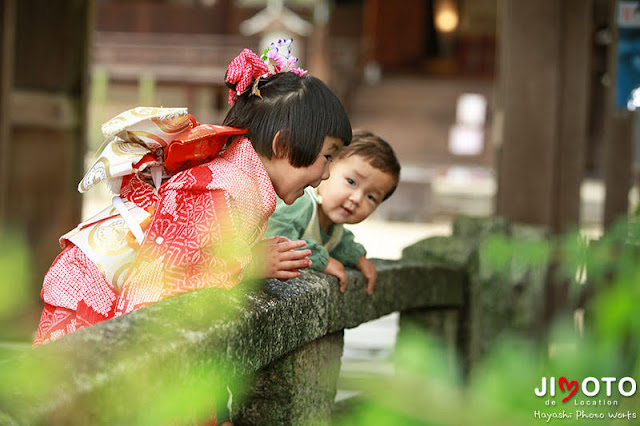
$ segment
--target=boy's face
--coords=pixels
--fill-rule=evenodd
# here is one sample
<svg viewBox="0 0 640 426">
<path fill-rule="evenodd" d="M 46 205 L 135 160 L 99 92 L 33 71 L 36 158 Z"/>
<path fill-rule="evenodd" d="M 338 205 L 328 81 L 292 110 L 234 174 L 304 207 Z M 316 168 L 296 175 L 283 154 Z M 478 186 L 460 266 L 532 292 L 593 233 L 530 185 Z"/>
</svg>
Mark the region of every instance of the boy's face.
<svg viewBox="0 0 640 426">
<path fill-rule="evenodd" d="M 334 162 L 331 166 L 329 179 L 322 182 L 318 188 L 318 194 L 322 196 L 321 210 L 334 224 L 355 224 L 360 222 L 370 215 L 382 201 L 386 194 L 393 188 L 395 181 L 393 176 L 372 166 L 360 156 L 353 155 Z"/>
</svg>

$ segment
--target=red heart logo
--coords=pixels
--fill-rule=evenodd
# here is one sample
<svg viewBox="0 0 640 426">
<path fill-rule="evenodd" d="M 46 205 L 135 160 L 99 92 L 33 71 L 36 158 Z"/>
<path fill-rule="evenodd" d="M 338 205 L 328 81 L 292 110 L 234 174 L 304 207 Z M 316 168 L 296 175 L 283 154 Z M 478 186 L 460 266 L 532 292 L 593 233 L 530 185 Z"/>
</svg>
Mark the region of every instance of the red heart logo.
<svg viewBox="0 0 640 426">
<path fill-rule="evenodd" d="M 571 390 L 571 391 L 568 396 L 563 399 L 562 402 L 565 402 L 569 400 L 577 391 L 579 386 L 577 381 L 573 379 L 570 383 L 567 378 L 563 376 L 559 378 L 558 383 L 560 388 L 562 392 L 565 392 L 565 385 L 567 391 Z"/>
</svg>

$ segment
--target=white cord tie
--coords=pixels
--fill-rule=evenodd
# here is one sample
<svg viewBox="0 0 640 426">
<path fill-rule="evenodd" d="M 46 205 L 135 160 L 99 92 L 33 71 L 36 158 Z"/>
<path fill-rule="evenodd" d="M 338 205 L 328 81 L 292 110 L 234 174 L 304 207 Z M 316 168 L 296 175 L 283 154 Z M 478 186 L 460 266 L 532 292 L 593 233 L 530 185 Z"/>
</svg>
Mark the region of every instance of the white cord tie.
<svg viewBox="0 0 640 426">
<path fill-rule="evenodd" d="M 144 237 L 144 233 L 140 225 L 134 218 L 130 211 L 128 210 L 123 201 L 119 196 L 115 196 L 112 200 L 112 205 L 118 212 L 129 228 L 139 244 L 141 245 L 143 241 Z"/>
</svg>

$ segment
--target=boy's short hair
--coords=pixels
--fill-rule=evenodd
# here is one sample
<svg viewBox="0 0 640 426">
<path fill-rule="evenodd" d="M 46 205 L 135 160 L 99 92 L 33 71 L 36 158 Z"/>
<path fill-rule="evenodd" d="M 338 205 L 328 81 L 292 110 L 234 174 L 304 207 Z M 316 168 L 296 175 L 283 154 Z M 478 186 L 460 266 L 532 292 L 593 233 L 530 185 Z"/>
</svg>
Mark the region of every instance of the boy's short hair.
<svg viewBox="0 0 640 426">
<path fill-rule="evenodd" d="M 364 159 L 373 167 L 383 172 L 392 175 L 395 181 L 394 185 L 388 193 L 384 196 L 383 201 L 390 197 L 397 187 L 399 180 L 401 167 L 393 150 L 389 143 L 380 137 L 366 130 L 354 130 L 352 140 L 350 145 L 342 149 L 338 155 L 337 159 L 345 158 L 356 155 Z"/>
<path fill-rule="evenodd" d="M 270 159 L 274 154 L 272 147 L 273 138 L 278 135 L 277 145 L 282 155 L 286 156 L 293 167 L 307 167 L 314 162 L 322 149 L 325 136 L 335 137 L 342 140 L 348 146 L 352 137 L 352 130 L 348 116 L 343 106 L 335 94 L 319 79 L 310 75 L 300 76 L 292 72 L 283 72 L 265 78 L 261 78 L 258 85 L 260 96 L 252 95 L 250 88 L 238 97 L 222 123 L 233 127 L 249 129 L 248 136 L 258 153 Z"/>
</svg>

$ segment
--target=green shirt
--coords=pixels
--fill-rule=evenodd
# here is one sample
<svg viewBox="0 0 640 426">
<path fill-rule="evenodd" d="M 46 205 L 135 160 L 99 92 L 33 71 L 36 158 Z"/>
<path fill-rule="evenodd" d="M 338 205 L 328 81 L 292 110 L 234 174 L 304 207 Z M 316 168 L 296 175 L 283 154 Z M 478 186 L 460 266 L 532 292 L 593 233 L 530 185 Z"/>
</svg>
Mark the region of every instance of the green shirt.
<svg viewBox="0 0 640 426">
<path fill-rule="evenodd" d="M 306 239 L 307 245 L 302 249 L 310 249 L 312 253 L 309 257 L 312 262 L 311 269 L 322 271 L 326 266 L 330 256 L 336 259 L 346 266 L 355 267 L 357 261 L 366 254 L 365 248 L 360 244 L 354 241 L 354 234 L 341 225 L 335 224 L 331 227 L 329 234 L 325 233 L 320 226 L 320 234 L 323 241 L 317 241 Z M 294 240 L 302 239 L 318 205 L 306 191 L 304 195 L 300 197 L 291 205 L 287 205 L 278 197 L 275 212 L 269 219 L 265 237 L 282 236 Z M 324 246 L 337 231 L 342 228 L 342 235 L 337 245 L 328 251 Z"/>
</svg>

